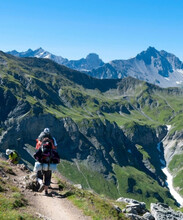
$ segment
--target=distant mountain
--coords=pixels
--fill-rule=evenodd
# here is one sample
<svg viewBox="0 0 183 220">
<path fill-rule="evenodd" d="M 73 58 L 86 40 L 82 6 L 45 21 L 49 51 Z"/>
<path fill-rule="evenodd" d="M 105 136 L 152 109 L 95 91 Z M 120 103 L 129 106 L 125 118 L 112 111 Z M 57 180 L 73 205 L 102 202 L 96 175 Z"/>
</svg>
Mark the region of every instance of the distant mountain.
<svg viewBox="0 0 183 220">
<path fill-rule="evenodd" d="M 97 54 L 93 53 L 89 54 L 86 58 L 83 58 L 79 60 L 69 60 L 63 57 L 54 55 L 40 48 L 34 51 L 30 49 L 24 52 L 18 52 L 15 50 L 7 52 L 9 54 L 20 57 L 28 57 L 47 58 L 73 69 L 84 72 L 93 77 L 101 79 L 121 79 L 130 76 L 135 78 L 141 80 L 157 85 L 161 87 L 179 87 L 183 85 L 183 63 L 174 55 L 163 50 L 159 51 L 153 47 L 149 47 L 146 51 L 143 51 L 133 58 L 126 60 L 114 60 L 108 63 L 104 63 Z"/>
<path fill-rule="evenodd" d="M 33 51 L 34 50 L 28 49 L 27 51 L 23 52 L 18 52 L 15 50 L 6 52 L 9 54 L 19 57 L 30 57 L 45 58 L 50 59 L 60 64 L 64 65 L 68 67 L 76 70 L 85 72 L 90 71 L 104 65 L 104 62 L 100 59 L 98 55 L 94 53 L 90 53 L 86 58 L 86 59 L 83 58 L 79 60 L 69 60 L 60 56 L 58 56 L 54 55 L 47 51 L 46 51 L 40 47 L 40 48 L 37 49 Z"/>
<path fill-rule="evenodd" d="M 67 66 L 67 67 L 81 71 L 87 71 L 95 69 L 100 67 L 104 65 L 104 62 L 100 59 L 98 55 L 94 53 L 90 53 L 86 58 L 86 59 L 83 58 L 79 60 L 71 60 L 64 64 Z"/>
<path fill-rule="evenodd" d="M 152 47 L 149 47 L 147 50 L 142 52 L 135 57 L 127 60 L 115 60 L 108 63 L 99 68 L 88 73 L 89 74 L 94 77 L 102 79 L 109 78 L 107 79 L 116 78 L 120 79 L 129 76 L 151 83 L 158 85 L 162 87 L 175 87 L 179 86 L 183 84 L 183 63 L 174 55 L 163 50 L 159 51 Z"/>
</svg>

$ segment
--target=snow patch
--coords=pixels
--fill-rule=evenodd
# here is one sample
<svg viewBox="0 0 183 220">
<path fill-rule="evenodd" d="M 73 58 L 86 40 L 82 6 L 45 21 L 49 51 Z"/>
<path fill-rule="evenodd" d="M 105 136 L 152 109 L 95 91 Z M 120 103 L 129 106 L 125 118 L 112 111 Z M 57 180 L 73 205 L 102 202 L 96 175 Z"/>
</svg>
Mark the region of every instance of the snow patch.
<svg viewBox="0 0 183 220">
<path fill-rule="evenodd" d="M 164 77 L 165 79 L 169 81 L 170 79 L 166 77 Z"/>
<path fill-rule="evenodd" d="M 47 55 L 43 58 L 48 58 L 49 59 L 50 58 L 50 54 Z"/>
<path fill-rule="evenodd" d="M 181 84 L 183 82 L 181 81 L 176 81 L 176 84 Z"/>
<path fill-rule="evenodd" d="M 182 74 L 183 74 L 183 69 L 177 69 L 176 71 Z"/>
<path fill-rule="evenodd" d="M 169 132 L 170 128 L 171 130 L 171 125 L 166 125 Z"/>
<path fill-rule="evenodd" d="M 173 187 L 173 178 L 172 176 L 168 171 L 166 167 L 162 169 L 162 170 L 167 177 L 167 184 L 171 194 L 172 194 L 172 195 L 182 207 L 183 205 L 183 199 Z"/>
<path fill-rule="evenodd" d="M 37 56 L 42 56 L 44 53 L 44 51 L 38 54 L 40 55 Z"/>
</svg>

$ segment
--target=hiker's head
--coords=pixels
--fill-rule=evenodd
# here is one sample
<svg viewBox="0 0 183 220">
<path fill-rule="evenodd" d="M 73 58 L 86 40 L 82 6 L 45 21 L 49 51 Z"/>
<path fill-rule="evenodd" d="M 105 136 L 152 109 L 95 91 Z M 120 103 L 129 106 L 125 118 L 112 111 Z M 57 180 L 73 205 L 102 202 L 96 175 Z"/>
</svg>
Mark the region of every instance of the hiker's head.
<svg viewBox="0 0 183 220">
<path fill-rule="evenodd" d="M 6 149 L 6 155 L 10 155 L 13 151 L 9 149 Z"/>
<path fill-rule="evenodd" d="M 45 128 L 44 131 L 45 134 L 49 134 L 50 132 L 49 128 Z"/>
</svg>

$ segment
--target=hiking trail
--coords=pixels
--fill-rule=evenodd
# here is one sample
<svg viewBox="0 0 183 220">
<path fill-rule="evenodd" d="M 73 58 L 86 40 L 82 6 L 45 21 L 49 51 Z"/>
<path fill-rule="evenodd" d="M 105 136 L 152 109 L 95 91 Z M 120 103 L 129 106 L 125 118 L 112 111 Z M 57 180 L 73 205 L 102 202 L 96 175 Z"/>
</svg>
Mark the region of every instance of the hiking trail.
<svg viewBox="0 0 183 220">
<path fill-rule="evenodd" d="M 52 177 L 51 184 L 51 189 L 49 189 L 49 196 L 45 196 L 44 191 L 42 193 L 36 192 L 34 192 L 31 190 L 23 188 L 23 181 L 21 180 L 25 179 L 26 174 L 27 175 L 25 171 L 22 171 L 19 167 L 15 167 L 15 170 L 16 176 L 13 176 L 13 180 L 15 183 L 21 190 L 25 197 L 28 201 L 29 205 L 29 208 L 34 215 L 36 214 L 36 215 L 42 219 L 47 220 L 91 220 L 90 216 L 85 216 L 82 212 L 82 211 L 75 207 L 67 198 L 63 198 L 60 194 L 59 191 L 59 187 L 56 180 Z"/>
</svg>

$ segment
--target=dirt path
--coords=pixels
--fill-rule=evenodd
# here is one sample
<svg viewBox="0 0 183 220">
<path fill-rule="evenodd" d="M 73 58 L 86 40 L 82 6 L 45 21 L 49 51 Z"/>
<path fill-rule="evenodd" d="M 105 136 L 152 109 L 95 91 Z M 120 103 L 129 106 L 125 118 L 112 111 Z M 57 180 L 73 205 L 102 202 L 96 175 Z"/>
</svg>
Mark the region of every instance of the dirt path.
<svg viewBox="0 0 183 220">
<path fill-rule="evenodd" d="M 30 191 L 32 190 L 23 189 L 22 191 L 24 194 L 30 205 L 30 210 L 31 208 L 32 213 L 36 214 L 46 220 L 91 220 L 91 218 L 87 216 L 84 216 L 84 215 L 81 210 L 77 209 L 67 198 L 63 198 L 59 193 L 58 184 L 57 186 L 56 180 L 52 178 L 51 189 L 49 189 L 49 196 L 45 196 L 44 192 L 40 193 Z M 20 186 L 24 185 L 23 184 L 23 181 L 22 181 L 26 174 L 22 171 L 16 168 L 16 172 L 18 175 L 14 177 L 14 181 L 18 184 L 20 188 L 24 188 Z"/>
<path fill-rule="evenodd" d="M 54 181 L 51 185 L 51 187 L 54 189 L 49 189 L 49 196 L 45 196 L 44 193 L 45 192 L 39 193 L 35 193 L 31 200 L 31 205 L 36 208 L 37 212 L 47 217 L 52 220 L 76 220 L 80 219 L 81 220 L 86 220 L 91 218 L 84 216 L 82 212 L 75 207 L 73 205 L 70 201 L 65 198 L 62 198 L 58 193 L 58 187 L 56 183 Z"/>
</svg>

